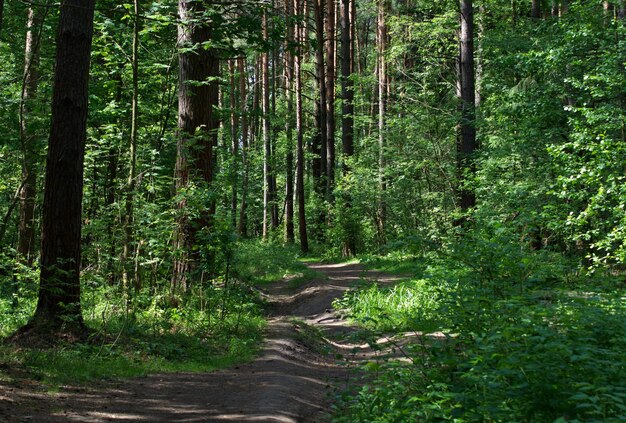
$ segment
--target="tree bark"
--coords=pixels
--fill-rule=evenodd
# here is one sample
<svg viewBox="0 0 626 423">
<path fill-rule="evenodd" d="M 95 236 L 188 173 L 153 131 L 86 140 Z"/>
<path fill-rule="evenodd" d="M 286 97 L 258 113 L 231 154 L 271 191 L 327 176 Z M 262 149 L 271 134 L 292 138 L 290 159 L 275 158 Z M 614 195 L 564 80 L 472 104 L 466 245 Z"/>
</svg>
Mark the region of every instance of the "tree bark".
<svg viewBox="0 0 626 423">
<path fill-rule="evenodd" d="M 41 273 L 37 308 L 31 324 L 40 328 L 45 327 L 50 330 L 82 331 L 84 326 L 80 301 L 81 218 L 83 187 L 83 174 L 88 108 L 88 83 L 95 0 L 65 0 L 60 7 L 54 80 L 51 113 L 51 126 L 47 158 L 42 223 Z"/>
<path fill-rule="evenodd" d="M 39 79 L 39 64 L 41 32 L 43 22 L 47 9 L 31 6 L 28 12 L 27 30 L 25 46 L 25 61 L 20 106 L 20 141 L 22 153 L 22 183 L 19 195 L 19 207 L 20 213 L 18 229 L 18 243 L 17 250 L 19 258 L 25 262 L 28 266 L 32 265 L 35 254 L 35 222 L 36 188 L 38 154 L 35 135 L 30 124 L 31 104 L 37 94 Z"/>
<path fill-rule="evenodd" d="M 219 61 L 213 49 L 196 48 L 192 51 L 185 50 L 193 46 L 202 46 L 211 40 L 211 31 L 208 25 L 201 19 L 206 9 L 203 2 L 179 0 L 178 7 L 180 23 L 178 29 L 179 46 L 186 49 L 179 54 L 179 88 L 177 156 L 175 174 L 177 192 L 182 193 L 192 181 L 208 189 L 212 183 L 214 172 L 214 159 L 213 148 L 217 141 L 217 131 L 219 124 L 214 108 L 219 102 L 219 89 L 216 79 L 219 75 Z M 187 292 L 189 274 L 196 268 L 199 257 L 198 251 L 193 248 L 198 242 L 197 236 L 200 231 L 209 227 L 214 210 L 214 202 L 206 209 L 197 211 L 200 215 L 192 219 L 186 214 L 187 201 L 183 196 L 178 205 L 177 227 L 174 239 L 174 247 L 176 254 L 171 285 L 172 301 L 176 305 L 175 295 Z"/>
<path fill-rule="evenodd" d="M 472 0 L 461 0 L 459 54 L 459 88 L 460 112 L 459 132 L 457 144 L 457 159 L 459 186 L 458 190 L 459 204 L 462 210 L 466 211 L 474 206 L 476 202 L 474 193 L 465 186 L 466 177 L 476 171 L 473 156 L 477 148 L 475 121 L 475 86 L 473 37 L 474 39 L 473 10 Z"/>
</svg>

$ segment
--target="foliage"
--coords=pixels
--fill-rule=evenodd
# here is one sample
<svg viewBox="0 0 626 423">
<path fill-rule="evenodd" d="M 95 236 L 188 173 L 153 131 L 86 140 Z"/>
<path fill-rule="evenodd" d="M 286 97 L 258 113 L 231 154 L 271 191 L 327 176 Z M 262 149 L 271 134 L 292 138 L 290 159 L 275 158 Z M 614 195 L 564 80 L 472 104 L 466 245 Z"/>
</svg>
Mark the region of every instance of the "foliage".
<svg viewBox="0 0 626 423">
<path fill-rule="evenodd" d="M 520 248 L 519 240 L 507 239 L 506 233 L 475 230 L 465 235 L 463 244 L 453 244 L 453 249 L 429 260 L 425 279 L 401 283 L 391 288 L 370 287 L 347 294 L 337 305 L 348 309 L 349 315 L 371 330 L 393 333 L 411 330 L 420 333 L 443 331 L 446 337 L 421 335 L 404 349 L 411 359 L 410 363 L 389 360 L 364 368 L 375 371 L 365 378 L 375 378 L 354 395 L 344 394 L 335 411 L 335 421 L 391 422 L 416 420 L 469 422 L 474 421 L 578 421 L 620 421 L 625 417 L 626 395 L 623 348 L 626 342 L 626 309 L 623 303 L 623 289 L 610 277 L 592 279 L 571 274 L 572 266 L 564 266 L 559 256 Z"/>
</svg>

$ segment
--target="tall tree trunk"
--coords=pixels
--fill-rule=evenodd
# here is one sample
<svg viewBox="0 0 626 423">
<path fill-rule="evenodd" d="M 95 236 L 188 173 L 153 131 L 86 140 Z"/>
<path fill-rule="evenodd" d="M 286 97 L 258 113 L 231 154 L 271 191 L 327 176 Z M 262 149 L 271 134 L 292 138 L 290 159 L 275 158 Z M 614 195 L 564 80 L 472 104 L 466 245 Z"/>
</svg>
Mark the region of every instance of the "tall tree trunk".
<svg viewBox="0 0 626 423">
<path fill-rule="evenodd" d="M 80 300 L 81 217 L 83 188 L 83 172 L 88 110 L 88 83 L 95 0 L 65 0 L 60 7 L 55 68 L 51 113 L 51 124 L 45 181 L 42 222 L 41 272 L 37 308 L 31 324 L 36 329 L 74 331 L 82 334 L 83 322 Z"/>
<path fill-rule="evenodd" d="M 182 193 L 192 181 L 208 189 L 212 183 L 214 172 L 214 147 L 217 142 L 217 131 L 219 124 L 214 109 L 219 103 L 219 88 L 215 78 L 219 76 L 219 60 L 213 49 L 196 48 L 189 52 L 190 47 L 202 45 L 211 40 L 211 32 L 207 23 L 200 19 L 206 10 L 203 2 L 179 0 L 178 7 L 180 23 L 178 29 L 179 46 L 183 49 L 179 55 L 179 87 L 177 156 L 175 174 L 177 192 Z M 187 202 L 183 196 L 178 205 L 177 227 L 174 239 L 175 257 L 173 274 L 171 283 L 172 301 L 176 304 L 175 294 L 186 293 L 188 286 L 188 276 L 196 267 L 200 255 L 194 247 L 198 241 L 197 236 L 200 231 L 209 227 L 214 210 L 214 203 L 209 205 L 208 210 L 197 210 L 198 217 L 191 219 L 186 212 Z"/>
<path fill-rule="evenodd" d="M 295 243 L 294 222 L 294 188 L 293 165 L 294 158 L 293 151 L 293 111 L 294 61 L 293 43 L 294 41 L 294 28 L 292 23 L 293 17 L 293 5 L 292 0 L 285 0 L 285 10 L 287 22 L 287 35 L 284 55 L 285 61 L 284 67 L 285 69 L 285 95 L 287 103 L 287 114 L 285 128 L 287 145 L 286 160 L 285 217 L 285 242 L 290 243 Z"/>
<path fill-rule="evenodd" d="M 247 233 L 247 217 L 246 213 L 247 207 L 247 202 L 249 175 L 248 152 L 249 141 L 248 136 L 247 101 L 245 62 L 245 58 L 238 58 L 239 86 L 241 121 L 242 155 L 243 177 L 241 199 L 241 205 L 239 209 L 239 221 L 237 229 L 238 234 L 245 237 Z"/>
<path fill-rule="evenodd" d="M 387 31 L 385 18 L 387 9 L 386 4 L 387 0 L 378 0 L 377 42 L 378 54 L 378 146 L 379 150 L 378 171 L 378 199 L 376 225 L 377 223 L 378 240 L 381 245 L 385 242 L 386 211 L 385 196 L 386 187 L 385 172 L 385 118 L 387 98 L 387 81 L 386 62 L 385 55 L 386 51 Z"/>
<path fill-rule="evenodd" d="M 475 121 L 475 88 L 473 39 L 474 35 L 473 20 L 473 9 L 472 0 L 461 0 L 459 46 L 459 85 L 460 113 L 459 132 L 457 144 L 457 149 L 459 181 L 458 195 L 460 208 L 465 211 L 473 207 L 476 202 L 474 193 L 466 187 L 466 177 L 475 172 L 475 167 L 473 156 L 477 148 Z"/>
<path fill-rule="evenodd" d="M 272 176 L 271 155 L 272 151 L 271 146 L 270 93 L 269 70 L 269 51 L 262 52 L 262 92 L 263 136 L 264 155 L 263 156 L 263 173 L 264 177 L 263 192 L 263 221 L 262 236 L 264 240 L 267 240 L 269 235 L 270 219 L 272 219 L 272 191 L 273 185 Z M 264 11 L 263 18 L 263 36 L 266 41 L 268 38 L 268 26 L 267 11 Z"/>
<path fill-rule="evenodd" d="M 349 174 L 350 170 L 349 162 L 354 154 L 354 84 L 351 78 L 354 68 L 354 51 L 352 16 L 352 6 L 350 0 L 340 0 L 341 50 L 341 86 L 342 108 L 342 139 L 343 171 L 344 175 Z M 356 234 L 352 233 L 351 227 L 346 230 L 346 238 L 343 242 L 343 255 L 347 257 L 356 255 Z M 346 210 L 346 215 L 351 215 L 350 211 L 352 207 L 352 200 L 349 189 L 344 194 L 344 198 Z"/>
<path fill-rule="evenodd" d="M 568 12 L 569 4 L 569 0 L 561 0 L 561 6 L 559 12 L 559 16 L 563 16 Z"/>
<path fill-rule="evenodd" d="M 319 97 L 316 105 L 316 119 L 317 133 L 314 143 L 318 145 L 314 148 L 314 152 L 319 151 L 319 161 L 314 161 L 314 165 L 318 163 L 319 168 L 317 171 L 318 179 L 316 182 L 316 188 L 319 194 L 322 198 L 325 196 L 327 175 L 327 109 L 326 105 L 327 101 L 326 80 L 325 76 L 326 68 L 324 61 L 324 0 L 313 0 L 314 5 L 313 10 L 314 14 L 316 41 L 316 75 Z M 323 215 L 320 221 L 324 221 Z"/>
<path fill-rule="evenodd" d="M 331 203 L 333 198 L 335 159 L 335 60 L 335 50 L 336 46 L 335 23 L 336 18 L 335 7 L 335 0 L 327 0 L 326 35 L 326 71 L 325 75 L 326 81 L 326 137 L 327 153 L 326 168 L 327 172 L 326 181 L 326 199 Z"/>
<path fill-rule="evenodd" d="M 305 197 L 304 182 L 304 137 L 302 91 L 303 87 L 302 80 L 302 69 L 303 45 L 306 35 L 306 24 L 298 23 L 296 27 L 297 47 L 294 66 L 296 97 L 296 121 L 297 143 L 296 185 L 296 194 L 298 205 L 298 220 L 300 244 L 302 252 L 309 252 L 306 218 Z M 302 0 L 294 0 L 296 13 L 299 16 L 303 15 L 303 9 Z"/>
<path fill-rule="evenodd" d="M 36 97 L 39 79 L 39 62 L 42 24 L 48 9 L 40 7 L 30 6 L 28 14 L 27 30 L 25 46 L 25 62 L 20 105 L 20 141 L 22 153 L 22 182 L 19 194 L 19 207 L 20 213 L 18 231 L 18 242 L 17 251 L 20 259 L 28 265 L 32 265 L 35 254 L 35 215 L 36 193 L 36 168 L 38 160 L 38 149 L 35 143 L 36 138 L 30 123 L 31 103 Z"/>
<path fill-rule="evenodd" d="M 230 99 L 230 118 L 231 140 L 231 145 L 232 165 L 230 170 L 231 174 L 231 219 L 233 228 L 237 228 L 238 184 L 239 145 L 238 132 L 239 121 L 238 116 L 236 91 L 235 58 L 228 61 L 230 80 L 230 91 L 229 95 Z"/>
<path fill-rule="evenodd" d="M 129 147 L 129 172 L 126 187 L 124 230 L 124 242 L 122 252 L 122 259 L 123 283 L 125 295 L 129 295 L 129 278 L 130 258 L 134 256 L 133 248 L 134 236 L 133 230 L 134 218 L 134 196 L 136 187 L 137 167 L 137 148 L 138 126 L 138 85 L 139 81 L 138 68 L 139 31 L 140 7 L 139 0 L 134 0 L 133 11 L 133 30 L 131 63 L 132 71 L 132 89 L 131 112 L 131 129 Z M 134 279 L 135 288 L 138 292 L 140 288 L 140 281 L 138 275 L 134 274 Z"/>
</svg>

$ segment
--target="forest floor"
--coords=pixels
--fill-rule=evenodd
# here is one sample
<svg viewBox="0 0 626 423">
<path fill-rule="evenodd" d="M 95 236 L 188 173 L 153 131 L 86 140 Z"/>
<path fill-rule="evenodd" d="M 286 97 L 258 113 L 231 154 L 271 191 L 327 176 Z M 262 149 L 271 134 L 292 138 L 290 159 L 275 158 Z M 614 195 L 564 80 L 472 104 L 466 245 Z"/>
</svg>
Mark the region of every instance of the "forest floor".
<svg viewBox="0 0 626 423">
<path fill-rule="evenodd" d="M 209 373 L 186 373 L 154 374 L 149 376 L 111 382 L 101 382 L 87 386 L 63 386 L 56 392 L 46 392 L 38 383 L 26 380 L 8 384 L 0 381 L 0 422 L 97 422 L 120 421 L 169 422 L 327 422 L 333 397 L 348 385 L 359 380 L 355 364 L 384 353 L 377 349 L 372 351 L 367 344 L 350 340 L 355 330 L 332 307 L 332 301 L 364 279 L 384 284 L 392 283 L 398 279 L 379 272 L 366 271 L 358 264 L 309 264 L 311 268 L 324 276 L 292 289 L 288 281 L 276 282 L 262 289 L 271 311 L 265 341 L 257 358 L 249 363 Z"/>
</svg>

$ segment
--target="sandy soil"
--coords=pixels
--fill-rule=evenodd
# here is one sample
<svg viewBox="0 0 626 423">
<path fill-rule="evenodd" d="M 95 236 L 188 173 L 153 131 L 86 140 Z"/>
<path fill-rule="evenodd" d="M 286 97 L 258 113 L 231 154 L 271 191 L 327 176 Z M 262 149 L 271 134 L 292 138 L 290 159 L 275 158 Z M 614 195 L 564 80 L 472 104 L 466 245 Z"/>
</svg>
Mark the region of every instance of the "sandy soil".
<svg viewBox="0 0 626 423">
<path fill-rule="evenodd" d="M 109 422 L 113 421 L 148 422 L 323 422 L 328 420 L 328 411 L 335 393 L 344 386 L 357 378 L 353 364 L 379 353 L 371 351 L 366 345 L 351 344 L 343 340 L 353 330 L 332 309 L 331 302 L 361 279 L 377 280 L 381 283 L 392 283 L 394 278 L 375 272 L 366 273 L 358 264 L 312 264 L 309 266 L 328 277 L 310 282 L 294 291 L 288 288 L 286 283 L 273 284 L 265 294 L 272 311 L 262 351 L 254 361 L 237 367 L 210 373 L 190 373 L 160 374 L 88 387 L 62 387 L 60 392 L 52 394 L 39 391 L 37 384 L 25 381 L 11 385 L 0 383 L 0 422 Z M 326 339 L 322 343 L 307 335 L 306 324 L 318 328 Z"/>
</svg>

